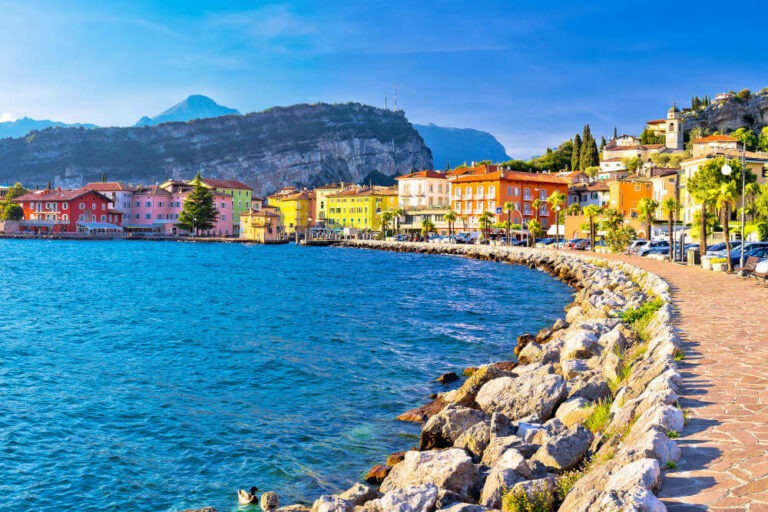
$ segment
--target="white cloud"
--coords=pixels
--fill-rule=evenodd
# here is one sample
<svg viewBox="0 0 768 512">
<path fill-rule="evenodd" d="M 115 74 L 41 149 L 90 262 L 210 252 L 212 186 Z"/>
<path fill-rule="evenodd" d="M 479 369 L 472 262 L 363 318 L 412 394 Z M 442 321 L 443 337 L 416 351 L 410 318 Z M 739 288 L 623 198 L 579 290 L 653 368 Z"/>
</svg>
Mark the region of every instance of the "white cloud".
<svg viewBox="0 0 768 512">
<path fill-rule="evenodd" d="M 10 113 L 2 113 L 0 116 L 0 122 L 11 122 L 15 120 L 15 117 Z"/>
</svg>

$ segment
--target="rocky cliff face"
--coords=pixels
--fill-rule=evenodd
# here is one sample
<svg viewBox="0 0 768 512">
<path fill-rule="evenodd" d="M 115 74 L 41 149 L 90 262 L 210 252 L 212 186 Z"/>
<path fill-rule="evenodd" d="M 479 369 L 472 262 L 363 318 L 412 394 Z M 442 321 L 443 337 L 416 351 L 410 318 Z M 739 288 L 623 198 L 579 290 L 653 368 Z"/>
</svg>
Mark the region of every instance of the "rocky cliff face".
<svg viewBox="0 0 768 512">
<path fill-rule="evenodd" d="M 685 130 L 688 131 L 697 127 L 710 130 L 732 131 L 741 127 L 746 127 L 759 132 L 762 127 L 768 125 L 768 89 L 765 89 L 745 100 L 733 98 L 724 103 L 711 105 L 705 109 L 685 115 Z"/>
<path fill-rule="evenodd" d="M 32 132 L 23 138 L 0 140 L 0 182 L 22 181 L 26 186 L 43 185 L 51 179 L 56 186 L 75 187 L 99 179 L 103 173 L 111 180 L 120 180 L 136 184 L 161 182 L 169 178 L 188 179 L 200 170 L 205 176 L 240 180 L 252 186 L 256 195 L 271 193 L 284 185 L 313 186 L 335 181 L 359 182 L 373 170 L 388 175 L 432 167 L 432 155 L 419 134 L 401 113 L 351 103 L 339 105 L 317 104 L 277 108 L 242 116 L 230 116 L 148 127 L 83 129 L 71 128 Z"/>
</svg>

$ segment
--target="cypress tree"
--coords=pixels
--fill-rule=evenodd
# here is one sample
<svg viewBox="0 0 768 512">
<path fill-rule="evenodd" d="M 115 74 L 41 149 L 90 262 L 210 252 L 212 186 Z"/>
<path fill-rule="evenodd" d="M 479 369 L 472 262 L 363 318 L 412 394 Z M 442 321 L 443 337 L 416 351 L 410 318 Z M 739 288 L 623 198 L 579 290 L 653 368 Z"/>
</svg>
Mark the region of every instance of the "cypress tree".
<svg viewBox="0 0 768 512">
<path fill-rule="evenodd" d="M 218 217 L 218 212 L 215 206 L 212 191 L 203 186 L 199 171 L 193 181 L 194 189 L 190 192 L 185 201 L 182 211 L 179 215 L 177 226 L 188 231 L 206 230 L 212 228 Z"/>
<path fill-rule="evenodd" d="M 600 151 L 602 152 L 606 146 L 607 145 L 606 140 L 603 135 L 602 137 L 601 135 Z"/>
<path fill-rule="evenodd" d="M 580 153 L 580 169 L 585 169 L 588 167 L 594 166 L 599 164 L 599 155 L 596 142 L 591 133 L 588 123 L 584 128 L 582 138 L 582 143 Z"/>
<path fill-rule="evenodd" d="M 580 135 L 576 134 L 573 140 L 573 146 L 571 158 L 571 170 L 575 171 L 580 169 L 580 154 L 582 143 Z"/>
<path fill-rule="evenodd" d="M 614 140 L 618 138 L 617 133 L 617 127 L 614 127 L 613 134 L 613 138 Z"/>
</svg>

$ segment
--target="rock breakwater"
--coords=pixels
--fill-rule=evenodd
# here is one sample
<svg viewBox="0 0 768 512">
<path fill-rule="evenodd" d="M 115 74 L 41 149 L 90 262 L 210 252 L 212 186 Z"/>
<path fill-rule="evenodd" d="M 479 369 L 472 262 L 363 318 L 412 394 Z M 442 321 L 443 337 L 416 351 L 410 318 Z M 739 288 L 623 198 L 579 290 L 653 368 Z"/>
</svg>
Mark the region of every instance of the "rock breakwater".
<svg viewBox="0 0 768 512">
<path fill-rule="evenodd" d="M 392 459 L 378 489 L 360 484 L 339 495 L 323 495 L 311 506 L 311 512 L 422 512 L 445 511 L 459 512 L 543 510 L 584 511 L 663 511 L 667 509 L 655 495 L 661 484 L 661 472 L 677 463 L 681 452 L 673 440 L 684 426 L 684 414 L 676 405 L 681 378 L 675 361 L 680 352 L 680 340 L 670 326 L 672 312 L 668 286 L 660 278 L 632 266 L 544 250 L 500 247 L 347 241 L 347 247 L 455 255 L 524 265 L 546 271 L 573 286 L 577 293 L 564 318 L 538 334 L 528 336 L 518 355 L 519 364 L 491 365 L 478 368 L 458 389 L 443 393 L 408 419 L 424 422 L 419 447 Z"/>
</svg>

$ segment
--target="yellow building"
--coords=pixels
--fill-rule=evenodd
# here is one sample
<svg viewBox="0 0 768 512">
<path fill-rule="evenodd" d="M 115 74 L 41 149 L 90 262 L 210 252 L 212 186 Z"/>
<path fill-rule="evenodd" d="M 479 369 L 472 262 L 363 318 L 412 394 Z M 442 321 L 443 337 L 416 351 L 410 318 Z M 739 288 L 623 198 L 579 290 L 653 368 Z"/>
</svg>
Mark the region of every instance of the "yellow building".
<svg viewBox="0 0 768 512">
<path fill-rule="evenodd" d="M 259 210 L 255 210 L 251 209 L 240 213 L 240 238 L 264 244 L 288 242 L 284 231 L 280 213 L 279 213 L 276 208 L 266 207 Z"/>
<path fill-rule="evenodd" d="M 279 214 L 286 233 L 291 234 L 297 231 L 302 232 L 307 229 L 308 221 L 312 214 L 310 196 L 306 190 L 300 191 L 295 187 L 285 187 L 267 198 L 269 206 L 277 208 Z"/>
<path fill-rule="evenodd" d="M 374 186 L 372 187 L 353 187 L 342 190 L 336 193 L 327 195 L 327 227 L 332 229 L 341 228 L 357 228 L 355 229 L 377 231 L 381 229 L 380 214 L 385 211 L 396 209 L 398 204 L 398 193 L 396 187 L 384 187 Z"/>
<path fill-rule="evenodd" d="M 325 226 L 328 216 L 328 196 L 339 192 L 344 189 L 344 184 L 331 184 L 315 188 L 314 191 L 316 195 L 315 200 L 314 216 L 312 217 L 317 220 L 313 224 L 320 226 Z"/>
</svg>

